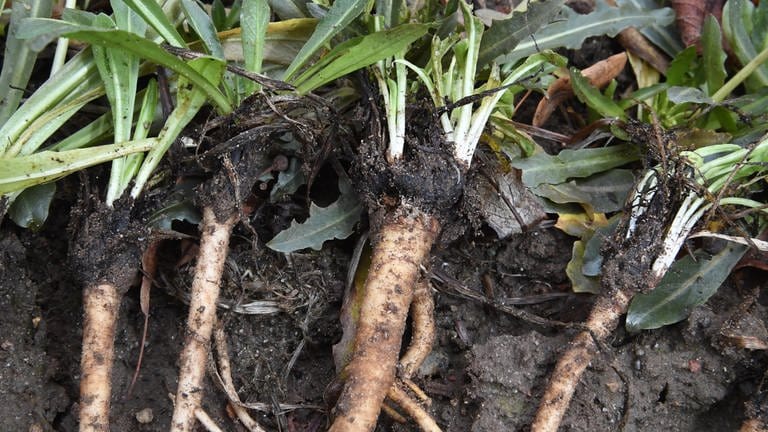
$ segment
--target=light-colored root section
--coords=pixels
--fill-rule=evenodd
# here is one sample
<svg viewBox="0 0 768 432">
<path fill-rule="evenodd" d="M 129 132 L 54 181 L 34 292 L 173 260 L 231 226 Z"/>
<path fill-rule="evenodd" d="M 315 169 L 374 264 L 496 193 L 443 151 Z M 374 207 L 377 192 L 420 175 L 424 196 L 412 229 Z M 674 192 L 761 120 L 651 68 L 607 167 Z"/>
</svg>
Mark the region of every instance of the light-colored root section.
<svg viewBox="0 0 768 432">
<path fill-rule="evenodd" d="M 191 290 L 191 295 L 184 347 L 180 355 L 180 362 L 179 380 L 171 426 L 172 432 L 190 432 L 195 424 L 195 412 L 199 409 L 202 396 L 202 384 L 209 352 L 213 325 L 216 320 L 216 305 L 219 294 L 220 282 L 226 260 L 231 232 L 237 220 L 235 215 L 222 222 L 217 219 L 212 209 L 205 207 L 203 211 L 203 218 L 201 228 L 202 233 L 197 263 Z"/>
<path fill-rule="evenodd" d="M 435 339 L 436 331 L 434 319 L 434 301 L 429 284 L 427 279 L 421 277 L 414 291 L 410 312 L 412 320 L 412 336 L 408 347 L 404 355 L 400 358 L 399 373 L 399 377 L 404 380 L 410 379 L 415 373 L 432 350 L 433 344 Z"/>
<path fill-rule="evenodd" d="M 114 356 L 114 338 L 120 303 L 122 296 L 115 285 L 105 283 L 86 287 L 84 291 L 84 320 L 80 391 L 79 420 L 81 432 L 102 432 L 109 431 L 109 420 L 112 368 Z"/>
<path fill-rule="evenodd" d="M 738 432 L 768 432 L 768 427 L 762 421 L 754 419 L 749 419 L 744 422 Z"/>
<path fill-rule="evenodd" d="M 408 393 L 399 386 L 395 384 L 390 389 L 387 395 L 388 398 L 397 405 L 416 422 L 420 429 L 425 432 L 441 432 L 440 428 L 432 417 L 423 409 L 421 405 L 413 400 L 408 394 Z"/>
<path fill-rule="evenodd" d="M 631 298 L 627 290 L 620 289 L 610 296 L 601 295 L 594 306 L 585 325 L 588 330 L 580 332 L 569 345 L 558 361 L 554 370 L 551 375 L 538 409 L 535 419 L 531 427 L 531 432 L 556 432 L 569 405 L 581 376 L 597 351 L 597 344 L 604 342 L 616 327 L 620 317 L 626 311 Z"/>
<path fill-rule="evenodd" d="M 374 428 L 384 399 L 393 383 L 406 320 L 413 293 L 413 287 L 419 275 L 419 267 L 427 258 L 440 227 L 436 219 L 417 211 L 406 215 L 402 209 L 386 216 L 375 240 L 371 263 L 360 308 L 360 316 L 352 359 L 342 372 L 344 379 L 344 387 L 332 414 L 336 417 L 329 431 L 336 432 L 370 431 Z"/>
</svg>

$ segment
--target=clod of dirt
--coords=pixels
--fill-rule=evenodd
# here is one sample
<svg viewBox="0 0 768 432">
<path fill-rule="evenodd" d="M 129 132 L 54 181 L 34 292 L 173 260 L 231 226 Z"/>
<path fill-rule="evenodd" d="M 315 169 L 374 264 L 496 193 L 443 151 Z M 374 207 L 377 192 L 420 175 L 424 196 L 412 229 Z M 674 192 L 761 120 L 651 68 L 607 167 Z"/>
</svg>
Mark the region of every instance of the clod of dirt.
<svg viewBox="0 0 768 432">
<path fill-rule="evenodd" d="M 463 191 L 466 168 L 456 161 L 452 152 L 453 145 L 447 142 L 438 126 L 438 120 L 428 108 L 421 107 L 411 110 L 406 129 L 405 151 L 402 158 L 391 165 L 384 156 L 387 141 L 383 135 L 373 134 L 372 138 L 361 143 L 353 174 L 364 198 L 372 210 L 381 206 L 383 197 L 393 197 L 405 199 L 428 214 L 443 215 L 456 205 Z"/>
<path fill-rule="evenodd" d="M 525 233 L 511 238 L 497 256 L 497 261 L 500 272 L 511 274 L 519 274 L 527 278 L 547 281 L 551 283 L 563 283 L 568 279 L 565 270 L 567 264 L 571 257 L 571 249 L 565 246 L 573 241 L 559 230 L 550 229 Z"/>
<path fill-rule="evenodd" d="M 85 286 L 101 282 L 111 283 L 125 292 L 133 282 L 139 270 L 141 252 L 149 238 L 149 225 L 136 216 L 132 202 L 118 201 L 113 209 L 99 202 L 93 211 L 80 222 L 75 217 L 70 228 L 72 245 L 69 252 L 71 268 L 74 274 Z"/>
</svg>

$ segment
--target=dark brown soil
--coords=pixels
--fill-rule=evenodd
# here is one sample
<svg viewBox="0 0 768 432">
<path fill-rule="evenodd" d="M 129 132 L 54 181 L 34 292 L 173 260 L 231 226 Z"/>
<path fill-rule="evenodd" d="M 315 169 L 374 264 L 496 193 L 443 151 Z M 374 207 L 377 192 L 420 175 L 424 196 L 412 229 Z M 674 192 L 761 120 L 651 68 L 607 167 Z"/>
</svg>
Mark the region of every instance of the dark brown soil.
<svg viewBox="0 0 768 432">
<path fill-rule="evenodd" d="M 630 336 L 620 329 L 587 370 L 565 420 L 563 430 L 583 431 L 644 430 L 697 431 L 735 430 L 743 417 L 743 402 L 754 392 L 767 360 L 762 353 L 722 346 L 719 332 L 725 321 L 739 311 L 740 300 L 752 282 L 748 280 L 724 288 L 705 306 L 696 310 L 688 321 L 660 330 Z M 323 430 L 327 420 L 321 394 L 335 374 L 330 346 L 340 338 L 338 314 L 349 257 L 349 242 L 338 242 L 320 252 L 293 254 L 290 262 L 271 252 L 254 248 L 250 241 L 235 240 L 228 263 L 223 299 L 237 301 L 270 300 L 281 312 L 254 316 L 223 310 L 236 386 L 243 401 L 263 403 L 264 412 L 252 411 L 267 430 Z M 80 287 L 66 266 L 66 247 L 55 219 L 48 222 L 40 234 L 20 230 L 6 223 L 2 227 L 0 282 L 2 379 L 0 383 L 0 430 L 76 430 L 77 393 L 80 341 Z M 430 410 L 447 431 L 527 430 L 548 373 L 573 332 L 526 323 L 488 306 L 459 297 L 454 286 L 435 280 L 438 330 L 437 345 L 415 379 L 434 400 Z M 479 294 L 492 292 L 498 304 L 514 304 L 524 297 L 537 304 L 518 307 L 552 319 L 581 321 L 589 310 L 591 297 L 568 295 L 563 271 L 573 240 L 553 229 L 514 236 L 503 242 L 490 237 L 468 237 L 435 254 L 432 271 L 453 277 L 463 288 Z M 189 283 L 191 268 L 174 269 L 167 267 L 152 295 L 150 327 L 140 379 L 132 396 L 125 395 L 137 358 L 143 322 L 134 288 L 123 299 L 117 341 L 112 419 L 114 431 L 166 431 L 172 407 L 168 394 L 175 390 L 176 360 L 183 334 L 184 302 L 175 292 Z M 227 430 L 244 430 L 227 416 L 223 392 L 209 381 L 205 399 L 206 410 Z M 383 416 L 378 430 L 416 430 L 413 426 L 394 424 Z M 766 306 L 759 302 L 748 312 L 757 322 L 766 320 Z M 137 422 L 137 413 L 150 409 L 154 420 L 144 424 Z M 545 294 L 565 293 L 546 302 Z M 171 243 L 164 248 L 172 252 L 179 244 Z M 244 238 L 246 233 L 237 231 L 234 238 Z"/>
</svg>

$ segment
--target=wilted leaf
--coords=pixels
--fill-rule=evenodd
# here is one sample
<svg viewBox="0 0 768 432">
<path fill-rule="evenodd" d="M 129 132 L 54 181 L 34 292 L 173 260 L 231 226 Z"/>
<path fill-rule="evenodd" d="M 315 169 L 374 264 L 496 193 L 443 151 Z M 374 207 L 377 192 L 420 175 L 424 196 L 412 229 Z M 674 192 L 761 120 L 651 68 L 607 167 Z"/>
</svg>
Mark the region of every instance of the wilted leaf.
<svg viewBox="0 0 768 432">
<path fill-rule="evenodd" d="M 483 175 L 478 175 L 472 178 L 465 190 L 465 198 L 469 204 L 478 209 L 483 218 L 489 226 L 495 230 L 499 238 L 505 238 L 512 234 L 521 233 L 526 228 L 544 219 L 546 215 L 539 202 L 524 186 L 514 172 L 502 173 L 497 169 L 491 173 L 494 177 L 492 181 Z"/>
<path fill-rule="evenodd" d="M 582 178 L 638 160 L 640 156 L 640 152 L 637 146 L 625 144 L 602 148 L 573 150 L 567 149 L 554 156 L 542 152 L 527 158 L 511 162 L 513 166 L 523 171 L 522 179 L 526 186 L 532 188 L 544 183 L 553 184 L 562 183 L 572 178 Z"/>
<path fill-rule="evenodd" d="M 706 302 L 717 290 L 730 273 L 743 254 L 747 251 L 748 247 L 740 245 L 730 245 L 714 256 L 698 250 L 693 257 L 687 256 L 679 260 L 672 265 L 656 288 L 648 294 L 636 294 L 631 303 L 626 320 L 627 330 L 634 332 L 646 329 L 652 329 L 675 323 L 686 318 L 694 308 Z"/>
<path fill-rule="evenodd" d="M 308 219 L 302 223 L 293 222 L 290 227 L 276 235 L 266 246 L 279 252 L 287 253 L 306 248 L 320 250 L 325 241 L 333 239 L 343 239 L 352 234 L 354 227 L 359 220 L 362 207 L 350 185 L 346 180 L 340 179 L 339 184 L 341 195 L 337 201 L 325 208 L 318 207 L 313 203 L 310 207 L 310 214 Z"/>
<path fill-rule="evenodd" d="M 22 227 L 31 229 L 34 231 L 40 228 L 48 216 L 50 204 L 53 198 L 56 188 L 55 183 L 47 183 L 28 188 L 19 194 L 13 202 L 8 210 L 9 217 L 18 225 Z"/>
<path fill-rule="evenodd" d="M 550 85 L 547 90 L 546 97 L 541 99 L 534 115 L 532 123 L 535 126 L 542 126 L 560 104 L 573 95 L 573 90 L 570 76 L 563 76 Z M 627 54 L 623 52 L 600 61 L 585 69 L 581 72 L 588 80 L 591 85 L 597 88 L 603 88 L 623 70 L 627 60 Z"/>
<path fill-rule="evenodd" d="M 558 219 L 554 227 L 557 228 L 571 236 L 580 238 L 585 235 L 585 232 L 606 224 L 607 220 L 604 214 L 600 213 L 590 215 L 586 213 L 563 213 L 558 215 Z"/>
<path fill-rule="evenodd" d="M 566 273 L 572 285 L 572 291 L 581 293 L 586 292 L 595 294 L 599 293 L 601 288 L 599 278 L 591 276 L 585 276 L 581 270 L 583 263 L 585 244 L 581 241 L 577 241 L 573 243 L 572 258 L 566 266 Z"/>
<path fill-rule="evenodd" d="M 585 243 L 584 250 L 584 255 L 582 261 L 581 272 L 586 276 L 596 276 L 600 275 L 603 260 L 600 252 L 604 243 L 605 239 L 610 238 L 615 231 L 621 218 L 621 214 L 616 214 L 602 225 L 596 225 L 592 235 L 588 238 L 582 238 Z"/>
<path fill-rule="evenodd" d="M 594 211 L 602 213 L 622 210 L 626 198 L 634 183 L 634 176 L 631 170 L 619 169 L 614 169 L 582 179 L 576 179 L 568 182 L 556 184 L 542 184 L 532 189 L 535 194 L 549 199 L 557 203 L 568 203 L 572 202 L 584 204 L 588 204 Z"/>
</svg>

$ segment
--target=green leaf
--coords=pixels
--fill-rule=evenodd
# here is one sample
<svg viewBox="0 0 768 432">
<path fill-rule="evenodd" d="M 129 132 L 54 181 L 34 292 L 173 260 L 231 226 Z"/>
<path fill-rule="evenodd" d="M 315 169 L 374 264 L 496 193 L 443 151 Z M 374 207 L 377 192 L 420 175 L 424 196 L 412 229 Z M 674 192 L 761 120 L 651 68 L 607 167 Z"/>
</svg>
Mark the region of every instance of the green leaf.
<svg viewBox="0 0 768 432">
<path fill-rule="evenodd" d="M 327 43 L 330 39 L 344 29 L 367 8 L 367 1 L 355 0 L 337 0 L 333 4 L 324 17 L 319 21 L 313 34 L 297 55 L 286 71 L 283 79 L 290 82 L 291 78 L 310 60 L 315 53 Z"/>
<path fill-rule="evenodd" d="M 750 1 L 744 0 L 730 0 L 724 5 L 722 17 L 723 31 L 735 55 L 743 66 L 747 64 L 757 56 L 762 47 L 755 47 L 750 36 L 753 20 L 754 7 Z M 768 85 L 768 65 L 762 64 L 755 69 L 751 75 L 751 81 L 747 81 L 748 88 L 753 89 L 758 89 Z"/>
<path fill-rule="evenodd" d="M 667 92 L 667 96 L 670 101 L 676 104 L 691 103 L 713 105 L 715 104 L 714 100 L 701 90 L 693 87 L 673 86 L 668 88 Z"/>
<path fill-rule="evenodd" d="M 722 46 L 722 36 L 718 22 L 712 15 L 708 15 L 704 23 L 701 36 L 702 50 L 703 70 L 705 78 L 706 90 L 708 95 L 714 94 L 717 90 L 723 86 L 726 76 L 725 63 L 727 56 Z"/>
<path fill-rule="evenodd" d="M 523 171 L 522 178 L 527 187 L 532 188 L 544 183 L 553 184 L 563 183 L 571 178 L 587 177 L 640 159 L 639 147 L 629 144 L 601 148 L 573 150 L 567 149 L 560 152 L 556 157 L 542 152 L 527 158 L 511 162 L 513 166 Z"/>
<path fill-rule="evenodd" d="M 337 201 L 325 208 L 318 207 L 313 203 L 310 208 L 310 217 L 303 223 L 293 222 L 290 227 L 276 235 L 266 246 L 279 252 L 287 253 L 306 248 L 320 250 L 324 242 L 335 238 L 343 239 L 351 235 L 360 217 L 362 207 L 350 185 L 346 180 L 340 179 L 339 184 L 341 195 Z"/>
<path fill-rule="evenodd" d="M 153 42 L 129 32 L 118 30 L 107 30 L 80 26 L 62 22 L 57 20 L 39 19 L 26 19 L 25 37 L 33 37 L 40 34 L 59 35 L 63 34 L 68 37 L 104 47 L 126 51 L 173 70 L 204 90 L 213 103 L 215 103 L 224 114 L 232 112 L 232 106 L 222 93 L 204 77 L 183 61 L 172 55 Z"/>
<path fill-rule="evenodd" d="M 592 86 L 579 70 L 572 68 L 569 70 L 572 87 L 578 99 L 599 113 L 602 117 L 625 119 L 627 118 L 622 108 L 614 101 L 600 92 L 600 90 Z"/>
<path fill-rule="evenodd" d="M 667 83 L 671 86 L 691 86 L 697 84 L 691 80 L 691 71 L 694 70 L 698 55 L 696 46 L 690 46 L 682 51 L 671 61 L 666 75 L 667 77 Z"/>
<path fill-rule="evenodd" d="M 610 238 L 615 231 L 621 219 L 621 213 L 618 213 L 608 220 L 607 224 L 600 226 L 594 230 L 591 236 L 582 240 L 585 242 L 582 264 L 580 268 L 581 273 L 587 276 L 600 276 L 603 261 L 601 253 L 602 247 L 606 239 Z"/>
<path fill-rule="evenodd" d="M 305 94 L 335 79 L 367 66 L 371 65 L 378 61 L 392 56 L 408 47 L 411 43 L 426 33 L 429 29 L 429 25 L 419 24 L 403 24 L 393 29 L 377 32 L 349 40 L 337 46 L 330 52 L 295 80 L 299 93 Z"/>
<path fill-rule="evenodd" d="M 216 29 L 211 17 L 193 0 L 181 0 L 182 9 L 187 19 L 187 21 L 200 38 L 207 49 L 210 55 L 223 60 L 225 58 L 223 49 L 218 37 Z"/>
<path fill-rule="evenodd" d="M 21 156 L 8 159 L 0 159 L 0 195 L 20 190 L 35 185 L 51 181 L 80 170 L 130 154 L 149 150 L 158 140 L 153 138 L 117 144 L 98 146 L 82 149 L 77 149 L 58 152 L 50 151 L 45 151 L 26 156 Z"/>
<path fill-rule="evenodd" d="M 668 8 L 663 9 L 639 7 L 631 2 L 624 0 L 617 1 L 618 8 L 610 6 L 603 0 L 596 0 L 593 12 L 583 15 L 576 12 L 569 8 L 562 8 L 560 16 L 553 22 L 535 33 L 533 37 L 518 44 L 516 48 L 508 54 L 497 59 L 500 64 L 511 63 L 540 51 L 559 48 L 579 49 L 587 37 L 605 35 L 613 37 L 621 31 L 629 27 L 635 27 L 640 29 L 653 24 L 665 25 L 671 23 L 674 19 L 674 12 Z"/>
<path fill-rule="evenodd" d="M 405 8 L 405 4 L 404 0 L 375 0 L 376 8 L 376 14 L 384 17 L 384 22 L 385 28 L 393 28 L 402 23 L 402 15 Z"/>
<path fill-rule="evenodd" d="M 270 10 L 266 0 L 244 0 L 241 12 L 241 33 L 242 45 L 245 67 L 249 71 L 257 73 L 261 72 L 262 65 L 266 40 L 266 35 L 270 16 Z M 259 86 L 255 83 L 249 80 L 246 86 L 245 94 L 249 95 L 258 90 Z"/>
<path fill-rule="evenodd" d="M 275 13 L 280 20 L 285 20 L 303 18 L 308 18 L 309 14 L 306 6 L 307 2 L 306 0 L 268 0 L 269 6 Z"/>
<path fill-rule="evenodd" d="M 634 177 L 631 170 L 621 169 L 614 169 L 593 175 L 584 179 L 575 179 L 568 182 L 556 184 L 541 184 L 531 189 L 535 194 L 549 199 L 557 203 L 573 203 L 588 204 L 594 211 L 602 213 L 620 211 L 623 207 L 626 199 L 634 183 Z"/>
<path fill-rule="evenodd" d="M 178 47 L 186 47 L 186 43 L 165 14 L 159 4 L 156 0 L 124 0 L 126 4 L 140 16 L 167 42 L 172 45 Z"/>
<path fill-rule="evenodd" d="M 50 17 L 52 9 L 52 1 L 47 0 L 12 1 L 10 23 L 7 37 L 5 39 L 5 50 L 2 58 L 10 61 L 3 61 L 0 77 L 0 127 L 4 124 L 18 107 L 28 83 L 38 54 L 20 39 L 16 37 L 22 19 L 28 17 Z"/>
<path fill-rule="evenodd" d="M 55 183 L 48 183 L 31 187 L 26 189 L 17 196 L 8 210 L 8 215 L 15 223 L 21 227 L 30 229 L 34 231 L 40 229 L 48 216 L 50 204 L 52 201 L 56 188 Z"/>
<path fill-rule="evenodd" d="M 510 18 L 493 22 L 492 26 L 484 32 L 480 47 L 477 65 L 478 71 L 497 58 L 507 54 L 515 48 L 521 40 L 529 37 L 539 30 L 542 26 L 551 22 L 564 6 L 564 0 L 551 0 L 547 1 L 531 3 L 525 13 L 515 13 Z"/>
<path fill-rule="evenodd" d="M 647 294 L 636 294 L 631 303 L 626 320 L 627 330 L 631 332 L 657 328 L 678 322 L 686 318 L 694 308 L 704 303 L 713 295 L 728 276 L 733 268 L 747 250 L 747 246 L 729 244 L 725 249 L 713 256 L 701 251 L 694 252 L 694 256 L 687 255 L 673 264 L 655 289 Z"/>
</svg>

